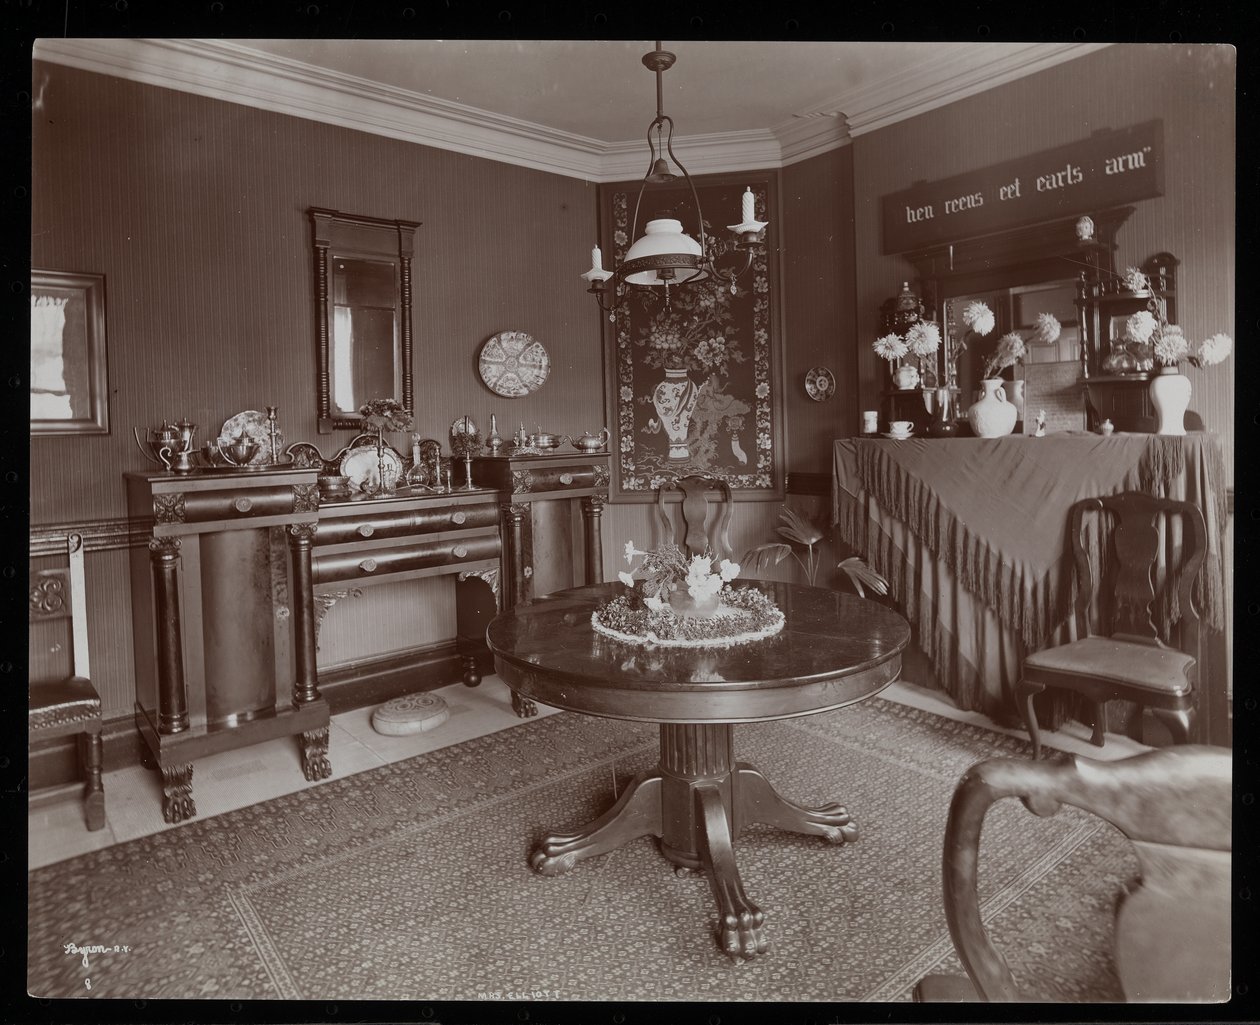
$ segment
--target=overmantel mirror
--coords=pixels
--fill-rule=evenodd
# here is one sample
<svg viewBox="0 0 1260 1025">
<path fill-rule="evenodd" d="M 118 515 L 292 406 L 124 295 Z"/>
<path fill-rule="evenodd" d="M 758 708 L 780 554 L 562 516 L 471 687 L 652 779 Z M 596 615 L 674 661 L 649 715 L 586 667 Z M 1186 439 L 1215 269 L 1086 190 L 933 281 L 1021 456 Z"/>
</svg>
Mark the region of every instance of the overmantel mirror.
<svg viewBox="0 0 1260 1025">
<path fill-rule="evenodd" d="M 412 360 L 413 341 L 411 272 L 415 233 L 421 223 L 348 214 L 329 209 L 311 208 L 309 212 L 313 231 L 316 311 L 319 433 L 363 427 L 359 408 L 370 399 L 393 398 L 409 411 L 413 409 Z"/>
<path fill-rule="evenodd" d="M 917 285 L 926 308 L 926 316 L 938 322 L 942 330 L 941 379 L 957 389 L 957 404 L 964 410 L 979 388 L 984 365 L 1003 334 L 1016 330 L 1026 335 L 1039 313 L 1050 313 L 1064 328 L 1056 344 L 1032 347 L 1026 359 L 1029 364 L 1053 364 L 1066 400 L 1084 410 L 1083 382 L 1095 370 L 1095 356 L 1078 320 L 1089 283 L 1115 277 L 1114 257 L 1116 233 L 1135 208 L 1127 206 L 946 244 L 941 244 L 904 254 L 918 271 Z M 961 320 L 964 307 L 974 299 L 985 303 L 995 315 L 995 328 L 981 339 L 969 332 Z"/>
</svg>

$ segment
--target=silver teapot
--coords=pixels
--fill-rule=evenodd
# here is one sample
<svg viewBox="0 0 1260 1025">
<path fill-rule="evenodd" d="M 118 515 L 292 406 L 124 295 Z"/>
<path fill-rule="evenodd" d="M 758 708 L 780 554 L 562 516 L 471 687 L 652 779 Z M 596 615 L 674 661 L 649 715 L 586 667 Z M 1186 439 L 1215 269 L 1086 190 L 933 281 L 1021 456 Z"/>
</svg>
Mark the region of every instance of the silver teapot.
<svg viewBox="0 0 1260 1025">
<path fill-rule="evenodd" d="M 570 440 L 571 445 L 576 449 L 582 452 L 598 452 L 606 447 L 611 437 L 609 430 L 605 426 L 595 435 L 583 434 Z"/>
</svg>

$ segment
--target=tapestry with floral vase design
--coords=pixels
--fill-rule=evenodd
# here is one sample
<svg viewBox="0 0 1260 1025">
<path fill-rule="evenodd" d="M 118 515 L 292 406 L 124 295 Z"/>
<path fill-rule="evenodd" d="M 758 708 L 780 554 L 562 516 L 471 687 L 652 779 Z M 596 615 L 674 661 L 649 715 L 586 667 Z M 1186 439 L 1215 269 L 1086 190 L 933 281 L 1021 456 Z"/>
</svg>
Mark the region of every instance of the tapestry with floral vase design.
<svg viewBox="0 0 1260 1025">
<path fill-rule="evenodd" d="M 663 289 L 655 288 L 649 297 L 634 293 L 603 324 L 613 357 L 606 365 L 608 403 L 614 425 L 612 496 L 629 500 L 651 500 L 662 481 L 692 474 L 724 476 L 735 498 L 778 499 L 784 492 L 780 391 L 781 369 L 777 323 L 777 244 L 768 238 L 747 269 L 731 283 L 716 277 L 699 284 L 670 288 L 667 304 Z M 637 185 L 621 184 L 602 189 L 602 226 L 606 252 L 611 250 L 618 265 L 648 219 L 663 215 L 679 219 L 685 232 L 700 241 L 695 201 L 683 183 L 648 188 L 643 195 L 635 228 Z M 775 180 L 763 174 L 696 177 L 696 190 L 704 218 L 705 242 L 719 269 L 744 266 L 744 255 L 722 250 L 731 233 L 726 227 L 740 220 L 742 192 L 751 188 L 758 220 L 771 222 L 767 232 L 776 231 Z"/>
</svg>

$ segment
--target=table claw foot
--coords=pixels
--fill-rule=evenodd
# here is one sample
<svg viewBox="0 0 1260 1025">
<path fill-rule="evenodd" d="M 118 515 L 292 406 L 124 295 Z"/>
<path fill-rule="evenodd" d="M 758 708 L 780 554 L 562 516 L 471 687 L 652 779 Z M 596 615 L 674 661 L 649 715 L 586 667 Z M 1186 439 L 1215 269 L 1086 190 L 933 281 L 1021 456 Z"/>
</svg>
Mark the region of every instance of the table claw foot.
<svg viewBox="0 0 1260 1025">
<path fill-rule="evenodd" d="M 529 862 L 532 869 L 545 877 L 566 874 L 580 861 L 609 852 L 636 838 L 647 835 L 661 836 L 661 821 L 660 776 L 655 770 L 641 773 L 633 779 L 616 803 L 602 815 L 574 833 L 548 835 L 530 855 Z"/>
<path fill-rule="evenodd" d="M 525 718 L 532 717 L 537 715 L 537 707 L 534 701 L 528 698 L 522 696 L 513 690 L 511 693 L 511 700 L 512 708 L 519 718 Z"/>
<path fill-rule="evenodd" d="M 830 803 L 814 808 L 799 805 L 780 796 L 759 771 L 746 763 L 740 763 L 736 780 L 736 827 L 739 831 L 751 823 L 765 823 L 787 831 L 820 836 L 837 845 L 856 842 L 860 835 L 858 825 L 845 806 L 837 803 Z"/>
<path fill-rule="evenodd" d="M 750 959 L 768 951 L 770 944 L 764 928 L 765 914 L 746 896 L 736 865 L 730 832 L 720 790 L 715 787 L 696 787 L 695 794 L 697 817 L 700 823 L 700 852 L 708 873 L 718 913 L 718 943 L 725 954 L 737 961 Z"/>
<path fill-rule="evenodd" d="M 741 892 L 732 896 L 729 909 L 722 913 L 718 929 L 718 941 L 724 953 L 734 961 L 749 960 L 769 950 L 769 940 L 764 931 L 765 914 L 754 905 Z"/>
</svg>

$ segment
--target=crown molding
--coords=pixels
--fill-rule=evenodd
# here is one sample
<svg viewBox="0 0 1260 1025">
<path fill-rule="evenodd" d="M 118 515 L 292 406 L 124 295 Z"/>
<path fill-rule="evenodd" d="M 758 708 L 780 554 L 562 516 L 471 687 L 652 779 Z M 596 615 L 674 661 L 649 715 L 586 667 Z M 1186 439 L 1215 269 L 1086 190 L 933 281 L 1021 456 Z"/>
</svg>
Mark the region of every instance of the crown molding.
<svg viewBox="0 0 1260 1025">
<path fill-rule="evenodd" d="M 878 80 L 819 106 L 814 110 L 843 109 L 847 114 L 850 132 L 855 136 L 876 130 L 1101 49 L 1112 44 L 1039 43 L 1003 45 L 1005 53 L 995 57 L 993 43 L 973 43 L 954 46 L 919 64 L 912 72 Z"/>
<path fill-rule="evenodd" d="M 598 182 L 637 179 L 645 171 L 642 139 L 613 144 L 253 50 L 229 40 L 169 39 L 46 38 L 35 41 L 33 58 L 86 70 L 533 169 Z M 689 172 L 698 174 L 782 167 L 848 144 L 852 138 L 1086 54 L 1111 44 L 1002 44 L 1003 53 L 996 57 L 994 43 L 955 45 L 920 63 L 912 72 L 886 77 L 815 106 L 772 128 L 678 138 Z"/>
</svg>

